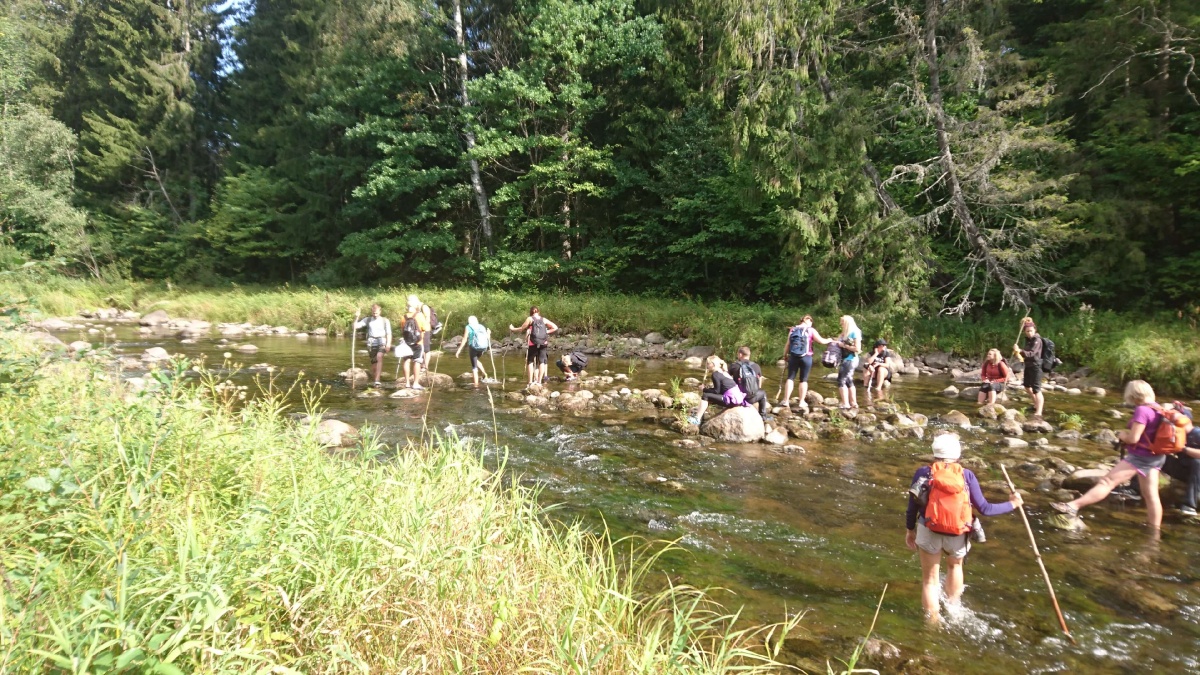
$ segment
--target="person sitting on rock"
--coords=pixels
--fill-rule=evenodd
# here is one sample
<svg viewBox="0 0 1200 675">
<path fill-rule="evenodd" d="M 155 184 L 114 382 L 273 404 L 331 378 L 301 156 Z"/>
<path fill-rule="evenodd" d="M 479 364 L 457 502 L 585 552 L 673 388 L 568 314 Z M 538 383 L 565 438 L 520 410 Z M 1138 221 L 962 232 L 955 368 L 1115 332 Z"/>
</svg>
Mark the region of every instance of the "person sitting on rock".
<svg viewBox="0 0 1200 675">
<path fill-rule="evenodd" d="M 888 342 L 881 338 L 876 340 L 871 351 L 864 362 L 864 369 L 863 384 L 869 396 L 873 388 L 876 393 L 881 392 L 885 384 L 890 387 L 893 373 L 888 365 L 887 359 L 896 357 L 894 353 L 887 349 Z"/>
<path fill-rule="evenodd" d="M 920 468 L 914 474 L 909 492 L 906 516 L 906 546 L 919 553 L 922 569 L 922 603 L 927 621 L 932 625 L 940 622 L 939 598 L 943 593 L 948 607 L 958 606 L 964 589 L 963 562 L 970 549 L 970 540 L 977 521 L 973 516 L 972 507 L 984 516 L 997 516 L 1009 513 L 1022 505 L 1023 500 L 1019 493 L 1013 494 L 1009 501 L 994 504 L 987 501 L 973 472 L 960 464 L 961 442 L 956 434 L 945 434 L 934 437 L 932 444 L 934 463 Z M 939 589 L 940 562 L 945 555 L 947 566 L 944 587 Z"/>
<path fill-rule="evenodd" d="M 766 394 L 762 387 L 764 380 L 760 366 L 750 360 L 751 352 L 748 346 L 740 346 L 737 351 L 737 359 L 729 369 L 732 378 L 745 395 L 745 405 L 757 405 L 760 415 L 765 419 L 769 419 L 769 406 Z"/>
<path fill-rule="evenodd" d="M 1005 387 L 1011 376 L 1011 372 L 1000 351 L 993 348 L 988 351 L 981 366 L 981 374 L 982 384 L 977 399 L 978 405 L 995 404 L 998 396 L 1004 392 Z"/>
<path fill-rule="evenodd" d="M 1179 511 L 1182 515 L 1193 517 L 1198 515 L 1197 509 L 1200 501 L 1200 428 L 1193 428 L 1187 435 L 1186 445 L 1182 451 L 1166 456 L 1166 460 L 1162 469 L 1163 473 L 1184 484 L 1183 502 L 1179 507 Z M 1185 407 L 1179 407 L 1189 419 L 1194 419 L 1191 410 Z"/>
<path fill-rule="evenodd" d="M 727 407 L 744 404 L 745 395 L 728 373 L 727 365 L 719 356 L 711 355 L 705 361 L 705 368 L 710 374 L 714 386 L 702 389 L 701 400 L 697 408 L 695 415 L 688 418 L 688 423 L 698 425 L 703 421 L 704 415 L 710 403 L 714 403 Z"/>
</svg>

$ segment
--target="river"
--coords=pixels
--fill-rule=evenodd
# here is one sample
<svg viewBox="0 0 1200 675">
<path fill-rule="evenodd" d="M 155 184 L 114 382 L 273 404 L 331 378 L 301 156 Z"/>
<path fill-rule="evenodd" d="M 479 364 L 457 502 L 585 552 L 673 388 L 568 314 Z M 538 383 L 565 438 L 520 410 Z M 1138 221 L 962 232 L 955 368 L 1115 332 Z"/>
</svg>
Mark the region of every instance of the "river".
<svg viewBox="0 0 1200 675">
<path fill-rule="evenodd" d="M 976 546 L 966 561 L 965 611 L 942 629 L 926 629 L 921 618 L 918 557 L 904 546 L 905 491 L 914 469 L 929 461 L 928 440 L 873 442 L 803 442 L 804 453 L 784 454 L 767 445 L 712 444 L 695 450 L 672 445 L 680 436 L 631 413 L 526 415 L 497 395 L 499 448 L 493 443 L 492 416 L 485 391 L 467 387 L 437 390 L 416 399 L 360 398 L 336 374 L 349 366 L 349 339 L 265 336 L 245 339 L 261 348 L 257 355 L 234 354 L 246 366 L 263 361 L 281 369 L 284 383 L 302 372 L 331 386 L 323 401 L 330 416 L 376 430 L 384 442 L 401 445 L 421 432 L 426 413 L 430 429 L 486 441 L 485 459 L 526 485 L 538 487 L 553 516 L 652 540 L 677 541 L 678 549 L 661 557 L 655 569 L 676 583 L 712 588 L 716 599 L 754 621 L 778 621 L 786 612 L 807 611 L 783 658 L 823 672 L 826 657 L 847 657 L 870 624 L 880 594 L 888 588 L 874 636 L 900 647 L 902 656 L 879 665 L 884 672 L 1037 673 L 1196 672 L 1200 667 L 1200 575 L 1190 565 L 1200 559 L 1200 521 L 1187 521 L 1168 506 L 1161 543 L 1146 541 L 1143 508 L 1106 503 L 1087 510 L 1087 532 L 1071 533 L 1040 527 L 1051 499 L 1014 474 L 1017 484 L 1031 491 L 1027 502 L 1039 544 L 1077 645 L 1063 639 L 1020 518 L 1015 515 L 985 520 L 988 542 Z M 1082 440 L 1054 453 L 1032 448 L 1015 453 L 1000 448 L 994 435 L 980 430 L 964 434 L 964 456 L 982 457 L 990 467 L 978 473 L 985 484 L 1002 478 L 996 464 L 1054 454 L 1083 469 L 1114 456 L 1112 449 Z M 593 358 L 588 371 L 627 373 L 629 388 L 667 388 L 671 379 L 702 375 L 678 362 Z M 187 345 L 172 337 L 148 337 L 119 325 L 111 345 L 119 353 L 136 356 L 152 345 L 220 365 L 228 348 L 212 336 Z M 939 395 L 949 379 L 924 376 L 895 384 L 892 399 L 931 418 L 956 408 L 973 416 L 974 404 Z M 1060 412 L 1079 414 L 1092 429 L 1119 400 L 1112 392 L 1104 398 L 1048 394 L 1046 419 L 1055 423 Z M 523 354 L 495 358 L 509 392 L 522 386 Z M 439 371 L 456 377 L 470 366 L 450 353 L 440 359 Z M 819 367 L 813 371 L 816 390 L 832 397 L 834 388 Z M 64 340 L 98 338 L 73 331 L 59 333 Z M 232 376 L 246 384 L 255 374 L 247 369 Z M 765 367 L 773 395 L 778 370 Z M 628 420 L 622 427 L 600 424 L 610 417 Z M 1003 492 L 984 488 L 991 500 L 1005 499 Z"/>
</svg>

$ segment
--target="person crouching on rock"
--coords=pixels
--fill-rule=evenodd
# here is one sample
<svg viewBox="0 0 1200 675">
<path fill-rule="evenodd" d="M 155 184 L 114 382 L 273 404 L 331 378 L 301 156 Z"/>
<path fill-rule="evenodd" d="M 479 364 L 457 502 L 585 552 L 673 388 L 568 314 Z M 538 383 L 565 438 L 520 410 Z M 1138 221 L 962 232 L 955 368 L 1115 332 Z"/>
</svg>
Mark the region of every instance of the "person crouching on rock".
<svg viewBox="0 0 1200 675">
<path fill-rule="evenodd" d="M 978 405 L 995 404 L 998 395 L 1003 393 L 1006 385 L 1011 377 L 1011 371 L 998 349 L 990 349 L 986 355 L 980 370 L 982 382 L 977 399 Z"/>
<path fill-rule="evenodd" d="M 730 369 L 730 376 L 745 395 L 745 405 L 757 405 L 759 413 L 764 419 L 770 419 L 769 406 L 766 394 L 762 387 L 764 380 L 760 366 L 750 360 L 751 352 L 747 346 L 740 346 L 737 351 L 737 359 Z"/>
<path fill-rule="evenodd" d="M 1007 502 L 992 504 L 985 499 L 976 476 L 960 464 L 961 445 L 957 434 L 942 434 L 933 439 L 932 447 L 935 463 L 916 470 L 909 492 L 906 520 L 906 544 L 910 550 L 919 551 L 922 568 L 922 602 L 927 621 L 932 624 L 940 622 L 939 591 L 939 572 L 942 558 L 946 555 L 947 569 L 943 588 L 947 606 L 958 606 L 964 588 L 963 562 L 970 549 L 970 539 L 977 522 L 973 516 L 972 507 L 986 517 L 1006 514 L 1021 506 L 1023 501 L 1018 492 Z"/>
<path fill-rule="evenodd" d="M 711 355 L 705 361 L 705 366 L 711 377 L 713 386 L 702 390 L 701 399 L 695 415 L 688 418 L 688 423 L 697 425 L 701 423 L 709 404 L 714 403 L 727 407 L 743 405 L 745 400 L 745 395 L 728 373 L 726 363 L 716 355 Z"/>
<path fill-rule="evenodd" d="M 567 381 L 572 381 L 581 376 L 584 372 L 588 362 L 588 357 L 581 352 L 577 351 L 563 355 L 556 363 L 557 367 L 563 372 Z"/>
<path fill-rule="evenodd" d="M 1126 452 L 1123 458 L 1085 494 L 1070 502 L 1052 503 L 1052 508 L 1071 517 L 1077 516 L 1080 509 L 1103 500 L 1118 486 L 1136 476 L 1147 513 L 1147 524 L 1152 534 L 1157 534 L 1161 527 L 1162 509 L 1159 492 L 1159 474 L 1166 460 L 1166 454 L 1156 454 L 1151 451 L 1151 443 L 1163 419 L 1155 399 L 1155 393 L 1149 384 L 1141 380 L 1133 380 L 1127 384 L 1124 393 L 1124 401 L 1135 408 L 1127 428 L 1118 432 L 1117 437 L 1124 444 Z"/>
</svg>

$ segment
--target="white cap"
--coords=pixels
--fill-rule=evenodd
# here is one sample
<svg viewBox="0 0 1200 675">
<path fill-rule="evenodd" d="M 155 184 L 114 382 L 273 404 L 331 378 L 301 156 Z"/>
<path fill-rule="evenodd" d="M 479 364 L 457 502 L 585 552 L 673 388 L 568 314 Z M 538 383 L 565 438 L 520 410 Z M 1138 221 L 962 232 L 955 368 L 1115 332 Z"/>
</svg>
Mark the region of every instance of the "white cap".
<svg viewBox="0 0 1200 675">
<path fill-rule="evenodd" d="M 959 438 L 956 434 L 945 434 L 934 437 L 932 444 L 933 455 L 936 459 L 951 460 L 958 460 L 961 456 L 961 446 Z"/>
</svg>

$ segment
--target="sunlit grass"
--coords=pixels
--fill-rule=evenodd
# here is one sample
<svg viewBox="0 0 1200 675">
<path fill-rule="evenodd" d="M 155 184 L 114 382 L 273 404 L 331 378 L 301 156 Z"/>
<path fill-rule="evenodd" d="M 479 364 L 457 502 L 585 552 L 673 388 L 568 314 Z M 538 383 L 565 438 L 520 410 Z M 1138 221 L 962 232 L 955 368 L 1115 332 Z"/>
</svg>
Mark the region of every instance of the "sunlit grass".
<svg viewBox="0 0 1200 675">
<path fill-rule="evenodd" d="M 153 376 L 148 391 L 134 395 L 99 364 L 44 362 L 9 333 L 0 335 L 0 363 L 7 389 L 0 397 L 0 628 L 0 672 L 379 672 L 718 673 L 741 667 L 766 672 L 788 625 L 745 629 L 698 590 L 666 586 L 650 572 L 653 555 L 579 526 L 553 524 L 532 493 L 483 468 L 479 447 L 450 437 L 400 449 L 384 461 L 370 433 L 351 456 L 334 456 L 316 442 L 313 422 L 292 421 L 280 396 L 269 391 L 235 406 L 211 378 L 182 378 L 183 365 Z"/>
</svg>

